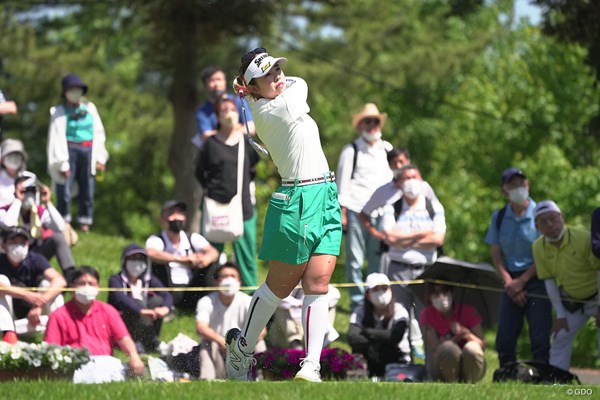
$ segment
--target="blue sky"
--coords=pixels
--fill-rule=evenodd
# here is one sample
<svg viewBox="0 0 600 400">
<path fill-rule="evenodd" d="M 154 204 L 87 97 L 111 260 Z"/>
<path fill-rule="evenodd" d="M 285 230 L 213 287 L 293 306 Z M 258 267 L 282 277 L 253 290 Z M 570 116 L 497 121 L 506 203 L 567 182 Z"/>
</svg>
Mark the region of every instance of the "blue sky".
<svg viewBox="0 0 600 400">
<path fill-rule="evenodd" d="M 529 0 L 515 0 L 515 12 L 517 20 L 524 16 L 529 18 L 530 22 L 533 24 L 538 24 L 541 19 L 541 12 L 539 7 L 529 4 Z"/>
</svg>

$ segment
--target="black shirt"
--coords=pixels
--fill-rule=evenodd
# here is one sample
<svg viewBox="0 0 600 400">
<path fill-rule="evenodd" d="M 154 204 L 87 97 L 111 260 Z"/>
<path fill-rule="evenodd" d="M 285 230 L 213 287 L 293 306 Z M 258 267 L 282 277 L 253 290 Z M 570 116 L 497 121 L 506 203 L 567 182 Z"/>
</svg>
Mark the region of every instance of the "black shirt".
<svg viewBox="0 0 600 400">
<path fill-rule="evenodd" d="M 213 135 L 206 140 L 200 150 L 196 167 L 196 177 L 205 190 L 204 195 L 221 203 L 229 203 L 237 192 L 238 144 L 233 146 L 227 145 Z M 253 207 L 250 197 L 249 185 L 256 175 L 256 165 L 261 158 L 248 142 L 244 135 L 245 152 L 242 187 L 242 204 L 244 220 L 251 218 L 253 214 Z"/>
</svg>

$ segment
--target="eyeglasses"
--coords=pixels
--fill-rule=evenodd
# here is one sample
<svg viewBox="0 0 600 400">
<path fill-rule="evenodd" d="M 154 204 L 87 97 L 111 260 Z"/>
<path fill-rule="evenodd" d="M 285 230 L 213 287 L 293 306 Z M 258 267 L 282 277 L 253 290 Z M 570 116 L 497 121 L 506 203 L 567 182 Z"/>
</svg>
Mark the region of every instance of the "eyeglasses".
<svg viewBox="0 0 600 400">
<path fill-rule="evenodd" d="M 364 118 L 362 121 L 367 124 L 374 124 L 379 125 L 381 121 L 379 118 L 375 118 L 367 117 L 369 118 Z"/>
</svg>

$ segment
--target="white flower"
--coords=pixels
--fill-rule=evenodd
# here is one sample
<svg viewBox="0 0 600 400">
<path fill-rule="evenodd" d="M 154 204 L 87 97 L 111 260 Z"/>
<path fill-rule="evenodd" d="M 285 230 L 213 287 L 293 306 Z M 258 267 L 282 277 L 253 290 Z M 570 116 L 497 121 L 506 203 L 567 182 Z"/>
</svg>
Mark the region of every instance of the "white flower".
<svg viewBox="0 0 600 400">
<path fill-rule="evenodd" d="M 36 367 L 40 367 L 42 363 L 40 359 L 36 359 L 34 360 L 33 361 L 33 366 Z"/>
<path fill-rule="evenodd" d="M 67 364 L 71 364 L 72 362 L 72 360 L 70 356 L 66 355 L 65 354 L 64 359 L 65 363 Z"/>
</svg>

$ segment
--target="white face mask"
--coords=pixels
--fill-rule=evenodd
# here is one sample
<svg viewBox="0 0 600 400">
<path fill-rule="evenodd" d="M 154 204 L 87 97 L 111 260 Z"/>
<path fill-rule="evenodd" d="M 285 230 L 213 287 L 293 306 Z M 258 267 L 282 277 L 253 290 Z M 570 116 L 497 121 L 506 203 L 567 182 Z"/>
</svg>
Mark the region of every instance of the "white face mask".
<svg viewBox="0 0 600 400">
<path fill-rule="evenodd" d="M 10 170 L 15 171 L 19 170 L 22 166 L 24 161 L 22 155 L 18 153 L 11 153 L 2 158 L 2 162 L 5 167 L 6 168 Z"/>
<path fill-rule="evenodd" d="M 522 204 L 526 202 L 526 201 L 529 197 L 529 193 L 528 188 L 524 186 L 520 186 L 509 191 L 509 200 L 512 202 L 516 204 Z"/>
<path fill-rule="evenodd" d="M 98 294 L 98 288 L 94 286 L 89 286 L 88 285 L 77 288 L 75 292 L 75 297 L 77 301 L 85 305 L 90 304 L 94 300 L 95 300 Z"/>
<path fill-rule="evenodd" d="M 367 132 L 369 131 L 362 131 L 361 134 L 364 140 L 371 143 L 376 141 L 380 139 L 382 137 L 382 133 L 379 131 L 372 133 Z"/>
<path fill-rule="evenodd" d="M 557 237 L 553 238 L 549 237 L 544 235 L 545 240 L 549 242 L 557 242 L 561 240 L 564 236 L 565 232 L 565 229 L 564 224 L 560 232 Z"/>
<path fill-rule="evenodd" d="M 125 266 L 127 273 L 131 276 L 135 278 L 137 278 L 143 274 L 146 270 L 147 268 L 147 264 L 145 261 L 141 260 L 127 260 Z"/>
<path fill-rule="evenodd" d="M 65 92 L 65 97 L 69 103 L 76 104 L 78 104 L 83 94 L 83 89 L 81 88 L 72 88 Z"/>
<path fill-rule="evenodd" d="M 403 193 L 407 198 L 412 199 L 418 197 L 422 190 L 422 181 L 418 179 L 408 179 L 403 183 L 402 188 Z"/>
<path fill-rule="evenodd" d="M 240 284 L 238 280 L 236 278 L 232 277 L 226 277 L 220 282 L 219 287 L 220 289 L 221 287 L 221 293 L 226 296 L 229 297 L 233 296 L 238 292 L 240 288 Z"/>
<path fill-rule="evenodd" d="M 231 127 L 236 125 L 239 121 L 239 113 L 236 111 L 230 111 L 225 114 L 219 117 L 219 123 L 225 127 Z"/>
<path fill-rule="evenodd" d="M 452 296 L 450 293 L 446 294 L 447 293 L 442 293 L 440 294 L 431 298 L 431 299 L 433 307 L 440 312 L 443 313 L 447 312 L 451 309 L 452 305 Z"/>
<path fill-rule="evenodd" d="M 27 257 L 28 253 L 28 244 L 12 244 L 7 246 L 7 256 L 14 262 L 19 263 L 23 261 Z"/>
<path fill-rule="evenodd" d="M 372 291 L 369 293 L 368 298 L 375 308 L 383 308 L 391 302 L 392 298 L 392 294 L 391 289 L 385 289 L 387 290 Z"/>
</svg>

